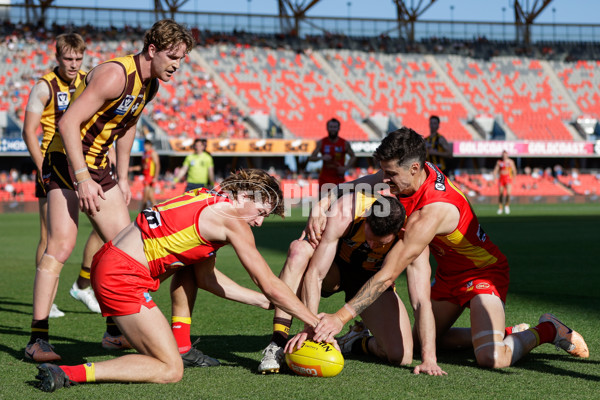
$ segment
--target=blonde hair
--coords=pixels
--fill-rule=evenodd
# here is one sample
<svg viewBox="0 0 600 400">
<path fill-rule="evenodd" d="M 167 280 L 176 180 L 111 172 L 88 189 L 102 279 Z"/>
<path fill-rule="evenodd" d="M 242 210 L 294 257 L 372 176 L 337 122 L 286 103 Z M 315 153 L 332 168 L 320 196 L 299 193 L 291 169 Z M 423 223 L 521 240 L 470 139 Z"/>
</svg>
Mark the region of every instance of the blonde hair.
<svg viewBox="0 0 600 400">
<path fill-rule="evenodd" d="M 284 212 L 283 195 L 278 182 L 276 179 L 263 170 L 257 169 L 243 169 L 232 173 L 220 183 L 221 191 L 229 193 L 234 197 L 243 192 L 247 194 L 250 199 L 260 199 L 270 204 L 273 208 L 270 214 L 275 214 L 283 217 Z"/>
<path fill-rule="evenodd" d="M 61 55 L 70 50 L 74 51 L 74 52 L 83 54 L 86 49 L 86 45 L 84 40 L 80 34 L 74 33 L 64 33 L 66 34 L 61 34 L 56 37 L 56 53 L 57 57 L 61 56 Z"/>
</svg>

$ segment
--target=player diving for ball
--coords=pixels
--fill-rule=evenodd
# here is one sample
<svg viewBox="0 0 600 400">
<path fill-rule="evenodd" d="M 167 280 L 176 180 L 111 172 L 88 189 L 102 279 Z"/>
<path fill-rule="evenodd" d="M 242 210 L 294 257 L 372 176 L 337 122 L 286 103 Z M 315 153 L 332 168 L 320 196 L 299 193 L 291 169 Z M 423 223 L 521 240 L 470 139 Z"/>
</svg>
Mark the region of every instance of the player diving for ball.
<svg viewBox="0 0 600 400">
<path fill-rule="evenodd" d="M 405 220 L 405 209 L 395 197 L 366 195 L 361 192 L 345 194 L 334 203 L 328 215 L 326 228 L 316 249 L 306 240 L 298 239 L 291 244 L 280 278 L 299 294 L 312 312 L 317 313 L 321 297 L 328 297 L 334 293 L 343 291 L 348 302 L 358 291 L 380 268 L 389 251 L 402 235 L 401 230 Z M 413 351 L 413 339 L 409 318 L 405 307 L 392 284 L 377 300 L 360 314 L 367 328 L 337 340 L 344 354 L 353 353 L 370 354 L 394 364 L 405 365 L 412 363 Z M 422 363 L 415 367 L 414 372 L 435 375 L 447 374 L 437 365 L 435 345 L 435 329 L 430 299 L 429 285 L 431 273 L 428 251 L 424 253 L 410 265 L 407 273 L 409 294 L 416 318 L 416 331 L 422 342 Z M 273 323 L 273 334 L 270 343 L 265 350 L 259 369 L 261 373 L 278 372 L 284 360 L 284 350 L 292 320 L 291 316 L 282 309 L 276 308 Z M 305 330 L 287 343 L 288 348 L 299 346 L 306 338 L 310 339 L 314 333 L 311 326 L 305 326 Z"/>
<path fill-rule="evenodd" d="M 251 228 L 261 226 L 264 219 L 271 214 L 283 215 L 282 193 L 276 180 L 262 170 L 241 170 L 222 181 L 219 193 L 203 188 L 194 190 L 145 210 L 128 226 L 96 254 L 92 267 L 92 284 L 104 316 L 112 316 L 121 331 L 139 354 L 129 354 L 107 361 L 72 366 L 40 365 L 37 377 L 41 390 L 53 391 L 77 382 L 142 382 L 165 383 L 177 382 L 182 378 L 184 367 L 177 344 L 166 319 L 153 301 L 150 293 L 157 290 L 162 282 L 178 270 L 185 268 L 194 268 L 197 286 L 224 298 L 267 309 L 273 305 L 312 326 L 316 326 L 318 319 L 271 270 L 256 248 Z M 231 243 L 245 270 L 264 294 L 238 285 L 215 268 L 217 249 Z"/>
</svg>

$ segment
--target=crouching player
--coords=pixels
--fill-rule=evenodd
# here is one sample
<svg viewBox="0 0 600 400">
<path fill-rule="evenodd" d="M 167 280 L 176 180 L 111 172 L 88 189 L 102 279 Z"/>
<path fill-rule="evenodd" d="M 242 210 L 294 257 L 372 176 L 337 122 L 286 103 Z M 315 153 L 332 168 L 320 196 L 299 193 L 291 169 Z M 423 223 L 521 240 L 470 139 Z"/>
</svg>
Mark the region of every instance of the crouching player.
<svg viewBox="0 0 600 400">
<path fill-rule="evenodd" d="M 38 366 L 39 387 L 46 392 L 82 382 L 142 382 L 165 383 L 177 382 L 182 378 L 184 366 L 169 324 L 152 299 L 150 292 L 157 290 L 163 281 L 184 265 L 194 265 L 198 286 L 224 298 L 268 309 L 271 303 L 311 326 L 316 326 L 319 321 L 292 292 L 289 287 L 275 276 L 256 248 L 250 226 L 260 226 L 267 215 L 283 213 L 282 193 L 276 180 L 264 171 L 251 169 L 237 172 L 224 180 L 219 193 L 203 188 L 189 192 L 160 204 L 139 214 L 136 220 L 103 247 L 95 256 L 92 271 L 92 283 L 104 316 L 111 316 L 132 345 L 141 354 L 130 354 L 108 361 L 71 366 L 59 366 L 47 363 Z M 215 252 L 227 243 L 232 245 L 245 269 L 264 294 L 240 286 L 215 269 Z"/>
</svg>

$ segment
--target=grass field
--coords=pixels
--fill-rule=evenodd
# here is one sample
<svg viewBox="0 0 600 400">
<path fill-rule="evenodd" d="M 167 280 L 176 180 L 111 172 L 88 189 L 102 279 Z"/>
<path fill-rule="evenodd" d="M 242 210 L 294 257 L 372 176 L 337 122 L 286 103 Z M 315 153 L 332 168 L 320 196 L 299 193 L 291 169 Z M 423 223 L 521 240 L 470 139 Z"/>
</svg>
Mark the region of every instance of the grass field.
<svg viewBox="0 0 600 400">
<path fill-rule="evenodd" d="M 330 379 L 304 378 L 287 373 L 265 376 L 257 374 L 256 369 L 271 332 L 272 312 L 230 302 L 206 293 L 199 293 L 193 318 L 192 338 L 201 337 L 200 347 L 204 352 L 221 360 L 223 367 L 186 370 L 182 382 L 170 385 L 136 384 L 98 384 L 82 385 L 50 394 L 43 393 L 34 387 L 35 365 L 23 360 L 23 349 L 29 335 L 35 246 L 37 242 L 38 223 L 36 214 L 0 214 L 0 367 L 0 399 L 60 398 L 65 399 L 365 399 L 527 399 L 548 398 L 591 399 L 600 397 L 600 270 L 597 259 L 600 242 L 600 204 L 588 204 L 514 206 L 511 216 L 495 216 L 495 205 L 478 206 L 477 211 L 484 229 L 506 254 L 511 264 L 511 285 L 506 307 L 507 324 L 526 322 L 534 325 L 543 312 L 553 312 L 586 338 L 592 356 L 586 360 L 575 359 L 547 344 L 539 347 L 513 367 L 502 370 L 485 370 L 477 367 L 472 351 L 438 353 L 438 362 L 449 374 L 444 377 L 414 376 L 410 367 L 394 367 L 366 357 L 348 357 L 342 374 Z M 69 297 L 68 290 L 78 273 L 83 242 L 90 229 L 87 221 L 83 221 L 78 246 L 62 272 L 56 303 L 68 314 L 64 318 L 50 320 L 52 342 L 68 364 L 105 360 L 115 356 L 101 349 L 100 340 L 105 328 L 103 319 Z M 276 273 L 281 269 L 288 245 L 302 230 L 304 224 L 302 216 L 294 216 L 283 221 L 272 218 L 255 232 L 258 247 Z M 219 250 L 218 267 L 243 286 L 254 287 L 229 246 Z M 170 312 L 167 283 L 153 298 L 169 318 Z M 341 294 L 322 301 L 322 311 L 334 311 L 344 303 Z M 407 300 L 405 276 L 401 276 L 397 282 L 401 297 Z M 467 327 L 468 312 L 458 322 Z M 295 323 L 291 331 L 298 332 L 301 324 Z"/>
</svg>

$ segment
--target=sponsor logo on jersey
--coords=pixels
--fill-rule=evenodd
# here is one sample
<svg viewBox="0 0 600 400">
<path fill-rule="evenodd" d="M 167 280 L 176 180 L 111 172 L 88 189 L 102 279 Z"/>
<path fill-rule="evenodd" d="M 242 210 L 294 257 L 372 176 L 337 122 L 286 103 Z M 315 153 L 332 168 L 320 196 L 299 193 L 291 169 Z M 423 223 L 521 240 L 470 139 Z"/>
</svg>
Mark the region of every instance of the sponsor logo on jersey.
<svg viewBox="0 0 600 400">
<path fill-rule="evenodd" d="M 481 242 L 485 242 L 487 240 L 487 236 L 483 229 L 482 229 L 481 225 L 478 226 L 477 235 L 478 237 Z"/>
<path fill-rule="evenodd" d="M 432 164 L 428 162 L 427 164 L 429 164 L 435 172 L 436 174 L 436 178 L 434 186 L 436 191 L 446 191 L 445 178 L 444 176 L 439 169 Z"/>
<path fill-rule="evenodd" d="M 160 214 L 159 212 L 151 209 L 146 209 L 142 211 L 148 223 L 148 226 L 152 229 L 158 228 L 158 227 L 162 225 L 161 221 Z"/>
<path fill-rule="evenodd" d="M 131 95 L 127 95 L 123 100 L 117 109 L 116 108 L 115 114 L 120 115 L 124 115 L 132 105 L 135 98 Z"/>
<path fill-rule="evenodd" d="M 58 110 L 61 111 L 65 110 L 68 106 L 69 102 L 69 94 L 65 92 L 58 92 L 56 95 L 56 101 Z"/>
<path fill-rule="evenodd" d="M 476 288 L 477 289 L 486 289 L 490 288 L 490 284 L 486 282 L 481 282 L 483 283 L 479 283 L 475 286 Z"/>
</svg>

